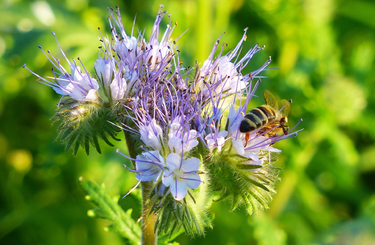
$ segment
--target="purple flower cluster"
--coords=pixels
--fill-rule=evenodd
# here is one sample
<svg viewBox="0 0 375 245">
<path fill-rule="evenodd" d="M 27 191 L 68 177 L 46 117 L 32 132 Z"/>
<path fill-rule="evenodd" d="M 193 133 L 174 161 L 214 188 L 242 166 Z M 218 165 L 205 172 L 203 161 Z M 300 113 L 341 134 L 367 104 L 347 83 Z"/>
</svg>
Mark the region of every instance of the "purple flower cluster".
<svg viewBox="0 0 375 245">
<path fill-rule="evenodd" d="M 218 39 L 209 56 L 201 67 L 186 68 L 181 65 L 176 40 L 172 41 L 171 36 L 174 27 L 170 19 L 162 37 L 159 38 L 160 23 L 166 13 L 160 9 L 153 26 L 151 37 L 147 40 L 141 33 L 137 38 L 133 36 L 133 30 L 129 36 L 123 26 L 119 10 L 114 11 L 109 9 L 111 16 L 109 20 L 112 33 L 110 39 L 101 35 L 102 44 L 97 61 L 93 64 L 98 79 L 93 78 L 86 70 L 82 72 L 75 62 L 70 63 L 63 52 L 70 65 L 70 73 L 62 67 L 58 59 L 46 55 L 58 71 L 53 71 L 52 81 L 45 79 L 34 73 L 45 84 L 54 88 L 57 93 L 63 96 L 68 96 L 77 101 L 107 101 L 112 109 L 121 104 L 124 110 L 119 116 L 119 121 L 125 131 L 138 135 L 143 144 L 142 153 L 133 158 L 126 156 L 135 162 L 135 170 L 128 169 L 136 174 L 136 179 L 140 181 L 161 181 L 164 187 L 169 187 L 167 194 L 171 193 L 175 201 L 184 199 L 189 190 L 198 188 L 202 183 L 200 175 L 205 172 L 206 156 L 225 153 L 239 155 L 247 159 L 249 164 L 261 166 L 271 153 L 281 151 L 271 147 L 277 141 L 297 135 L 298 132 L 267 137 L 255 131 L 251 133 L 250 140 L 246 142 L 245 135 L 239 131 L 239 126 L 246 112 L 247 105 L 254 95 L 259 81 L 262 77 L 260 73 L 265 70 L 271 59 L 258 69 L 248 74 L 242 72 L 255 54 L 264 48 L 256 45 L 240 58 L 240 51 L 243 43 L 246 39 L 247 28 L 234 50 L 223 56 L 223 49 L 215 56 L 220 43 Z M 130 127 L 126 122 L 134 124 L 135 128 Z"/>
</svg>

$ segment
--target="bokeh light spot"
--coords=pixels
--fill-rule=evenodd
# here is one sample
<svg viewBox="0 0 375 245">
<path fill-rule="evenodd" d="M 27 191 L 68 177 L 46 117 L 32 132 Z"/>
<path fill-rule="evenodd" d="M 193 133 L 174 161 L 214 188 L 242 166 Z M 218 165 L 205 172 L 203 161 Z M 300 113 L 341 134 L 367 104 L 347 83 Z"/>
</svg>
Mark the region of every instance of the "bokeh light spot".
<svg viewBox="0 0 375 245">
<path fill-rule="evenodd" d="M 32 156 L 30 152 L 26 150 L 16 150 L 12 151 L 8 154 L 7 159 L 8 163 L 13 167 L 19 172 L 28 172 L 32 166 Z"/>
<path fill-rule="evenodd" d="M 17 29 L 22 32 L 27 32 L 33 29 L 34 26 L 33 22 L 29 19 L 25 18 L 25 19 L 20 20 L 17 25 Z"/>
<path fill-rule="evenodd" d="M 34 15 L 41 23 L 47 26 L 52 26 L 55 22 L 55 16 L 50 6 L 47 2 L 42 1 L 38 1 L 31 4 L 31 8 Z"/>
<path fill-rule="evenodd" d="M 361 97 L 356 99 L 354 104 L 355 106 L 355 108 L 362 109 L 364 109 L 367 105 L 367 100 L 364 98 Z"/>
</svg>

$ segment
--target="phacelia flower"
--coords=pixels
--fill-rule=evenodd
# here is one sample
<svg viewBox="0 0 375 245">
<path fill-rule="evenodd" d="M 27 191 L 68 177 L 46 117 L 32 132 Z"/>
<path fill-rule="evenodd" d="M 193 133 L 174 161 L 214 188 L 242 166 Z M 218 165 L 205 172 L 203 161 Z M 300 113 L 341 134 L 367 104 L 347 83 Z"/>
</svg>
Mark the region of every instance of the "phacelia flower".
<svg viewBox="0 0 375 245">
<path fill-rule="evenodd" d="M 168 169 L 163 173 L 162 181 L 165 186 L 170 187 L 171 192 L 175 200 L 182 200 L 186 196 L 188 189 L 194 189 L 198 188 L 201 182 L 199 175 L 197 173 L 200 166 L 200 160 L 194 157 L 184 160 L 182 160 L 181 156 L 175 153 L 172 153 L 167 156 L 166 163 Z"/>
<path fill-rule="evenodd" d="M 181 154 L 184 152 L 188 152 L 193 148 L 198 145 L 198 141 L 196 139 L 197 135 L 197 131 L 192 129 L 190 129 L 192 130 L 186 129 L 186 123 L 185 125 L 180 123 L 180 120 L 184 120 L 179 117 L 174 120 L 170 126 L 169 135 L 168 133 L 169 139 L 168 144 L 171 150 L 179 154 Z"/>
<path fill-rule="evenodd" d="M 109 23 L 111 28 L 112 33 L 112 37 L 113 43 L 109 43 L 107 39 L 106 40 L 110 48 L 116 51 L 116 53 L 124 63 L 129 66 L 129 69 L 134 69 L 142 51 L 141 48 L 143 42 L 143 38 L 141 35 L 138 39 L 133 36 L 133 30 L 130 36 L 128 35 L 124 28 L 121 17 L 119 9 L 117 7 L 116 11 L 116 17 L 113 9 L 107 9 L 110 13 L 112 18 L 109 19 Z M 107 46 L 106 52 L 111 52 Z"/>
<path fill-rule="evenodd" d="M 142 125 L 141 127 L 140 125 L 139 131 L 141 136 L 141 140 L 148 146 L 157 151 L 161 151 L 162 150 L 162 146 L 161 141 L 163 139 L 163 135 L 162 128 L 158 125 L 157 124 L 155 119 L 152 119 L 150 123 L 146 126 Z"/>
<path fill-rule="evenodd" d="M 228 134 L 228 132 L 224 130 L 218 133 L 214 132 L 210 134 L 209 134 L 205 137 L 206 143 L 207 141 L 207 146 L 210 150 L 211 151 L 216 148 L 217 148 L 220 152 L 225 143 L 225 139 Z"/>
<path fill-rule="evenodd" d="M 69 96 L 73 99 L 81 102 L 88 101 L 99 101 L 100 97 L 98 93 L 99 85 L 96 79 L 92 78 L 85 68 L 85 72 L 82 72 L 80 67 L 77 65 L 75 61 L 71 62 L 68 60 L 65 54 L 62 50 L 56 38 L 55 33 L 51 33 L 55 36 L 56 42 L 57 42 L 64 57 L 68 63 L 70 68 L 70 73 L 62 66 L 59 59 L 57 59 L 48 51 L 51 57 L 50 58 L 40 45 L 39 47 L 50 61 L 54 67 L 52 70 L 53 76 L 51 81 L 44 78 L 33 72 L 24 65 L 23 67 L 29 70 L 33 74 L 39 78 L 41 83 L 53 88 L 55 92 L 63 96 Z"/>
<path fill-rule="evenodd" d="M 255 54 L 265 48 L 257 44 L 248 51 L 241 54 L 243 43 L 246 39 L 247 27 L 237 45 L 228 54 L 223 54 L 223 48 L 218 53 L 220 38 L 215 43 L 210 54 L 204 62 L 193 67 L 184 67 L 180 59 L 177 40 L 172 38 L 172 33 L 177 24 L 173 26 L 169 15 L 163 34 L 159 36 L 163 17 L 168 13 L 160 9 L 154 22 L 150 37 L 145 37 L 142 31 L 136 38 L 132 32 L 125 31 L 118 7 L 116 10 L 110 9 L 109 23 L 111 30 L 111 37 L 104 37 L 100 31 L 100 42 L 99 57 L 93 65 L 98 81 L 92 77 L 81 62 L 82 71 L 75 61 L 70 62 L 61 50 L 70 67 L 69 73 L 54 56 L 45 54 L 54 66 L 52 81 L 35 74 L 41 82 L 53 88 L 58 94 L 71 98 L 61 102 L 57 121 L 62 121 L 63 130 L 60 134 L 66 141 L 69 148 L 73 141 L 75 150 L 84 145 L 87 153 L 90 144 L 99 149 L 98 138 L 104 139 L 108 144 L 107 136 L 115 136 L 116 131 L 106 126 L 120 125 L 125 134 L 130 156 L 119 153 L 132 161 L 133 168 L 126 167 L 129 171 L 134 173 L 138 183 L 133 189 L 141 183 L 152 181 L 153 189 L 144 201 L 152 206 L 151 212 L 158 217 L 156 231 L 167 232 L 176 229 L 192 227 L 191 234 L 202 232 L 211 223 L 207 215 L 211 200 L 219 196 L 219 200 L 229 198 L 233 209 L 242 204 L 250 214 L 266 208 L 271 200 L 278 171 L 273 165 L 277 153 L 282 152 L 272 146 L 277 142 L 297 135 L 299 130 L 292 129 L 286 130 L 286 121 L 267 121 L 268 125 L 261 125 L 253 131 L 244 133 L 240 131 L 240 125 L 246 113 L 248 105 L 257 92 L 257 88 L 271 59 L 266 60 L 261 67 L 247 74 L 243 71 Z M 73 132 L 72 137 L 65 137 Z M 173 229 L 167 226 L 172 223 Z"/>
<path fill-rule="evenodd" d="M 150 152 L 145 152 L 141 154 L 143 155 L 137 155 L 136 161 L 135 162 L 137 175 L 134 177 L 140 181 L 157 181 L 157 180 L 161 174 L 164 167 L 164 160 L 162 156 L 160 155 L 158 151 L 152 151 Z"/>
<path fill-rule="evenodd" d="M 55 77 L 57 86 L 53 86 L 53 89 L 59 94 L 65 96 L 69 96 L 74 99 L 78 101 L 97 101 L 99 98 L 98 92 L 99 86 L 96 79 L 90 77 L 89 73 L 82 73 L 80 67 L 76 66 L 74 63 L 70 63 L 71 74 L 63 74 L 56 78 Z"/>
<path fill-rule="evenodd" d="M 275 152 L 281 152 L 281 150 L 271 147 L 270 144 L 271 140 L 267 137 L 262 136 L 258 136 L 254 134 L 253 133 L 248 142 L 246 142 L 243 138 L 241 139 L 233 140 L 233 147 L 237 153 L 238 154 L 248 158 L 250 158 L 255 161 L 259 161 L 259 155 L 260 151 Z"/>
<path fill-rule="evenodd" d="M 107 87 L 110 85 L 113 79 L 114 69 L 114 65 L 111 61 L 110 59 L 103 59 L 100 55 L 99 57 L 94 63 L 94 68 L 98 78 L 102 83 L 102 86 Z"/>
</svg>

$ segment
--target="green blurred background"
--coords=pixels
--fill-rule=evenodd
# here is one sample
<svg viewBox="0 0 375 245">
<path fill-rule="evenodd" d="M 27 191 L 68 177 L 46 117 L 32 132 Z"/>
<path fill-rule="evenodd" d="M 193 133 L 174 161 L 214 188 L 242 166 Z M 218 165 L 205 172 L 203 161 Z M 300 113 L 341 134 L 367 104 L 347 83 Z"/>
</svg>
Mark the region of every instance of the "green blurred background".
<svg viewBox="0 0 375 245">
<path fill-rule="evenodd" d="M 306 0 L 302 1 L 270 0 L 146 1 L 85 0 L 41 1 L 2 0 L 0 7 L 0 244 L 76 244 L 82 245 L 125 244 L 118 235 L 104 231 L 103 227 L 109 225 L 108 221 L 87 217 L 87 210 L 94 207 L 84 199 L 85 194 L 78 185 L 78 176 L 105 184 L 111 195 L 124 195 L 135 183 L 134 175 L 122 168 L 125 159 L 116 154 L 114 148 L 106 147 L 101 155 L 94 152 L 87 157 L 81 149 L 75 158 L 56 139 L 56 128 L 50 124 L 60 97 L 51 89 L 37 82 L 35 77 L 21 67 L 25 63 L 38 74 L 50 76 L 51 65 L 37 46 L 41 45 L 58 57 L 63 58 L 51 33 L 52 29 L 70 59 L 80 57 L 88 69 L 92 71 L 99 44 L 97 26 L 109 33 L 106 7 L 120 7 L 125 27 L 130 32 L 135 14 L 137 17 L 135 30 L 145 31 L 148 36 L 160 4 L 172 15 L 172 21 L 179 23 L 173 34 L 174 39 L 189 28 L 180 40 L 181 58 L 186 66 L 193 65 L 196 58 L 202 65 L 217 38 L 226 31 L 221 40 L 229 44 L 225 51 L 235 46 L 241 37 L 245 27 L 250 27 L 243 50 L 249 50 L 256 42 L 267 47 L 256 55 L 245 71 L 249 72 L 261 66 L 270 55 L 273 59 L 271 67 L 281 69 L 266 72 L 268 79 L 264 79 L 252 104 L 257 106 L 263 103 L 262 94 L 264 89 L 270 90 L 280 98 L 293 99 L 291 121 L 292 126 L 302 117 L 304 131 L 297 137 L 274 145 L 283 150 L 277 163 L 282 169 L 280 183 L 270 209 L 257 216 L 248 216 L 244 210 L 229 211 L 226 203 L 214 203 L 212 211 L 215 215 L 214 230 L 207 230 L 206 237 L 192 239 L 183 235 L 176 240 L 183 244 L 375 244 L 375 99 L 372 95 L 375 91 L 375 2 L 370 0 L 351 1 Z M 139 203 L 132 195 L 119 201 L 124 209 L 133 208 L 135 220 L 139 215 Z M 166 17 L 161 25 L 164 30 L 167 22 Z M 125 145 L 121 141 L 119 146 L 122 150 Z"/>
</svg>

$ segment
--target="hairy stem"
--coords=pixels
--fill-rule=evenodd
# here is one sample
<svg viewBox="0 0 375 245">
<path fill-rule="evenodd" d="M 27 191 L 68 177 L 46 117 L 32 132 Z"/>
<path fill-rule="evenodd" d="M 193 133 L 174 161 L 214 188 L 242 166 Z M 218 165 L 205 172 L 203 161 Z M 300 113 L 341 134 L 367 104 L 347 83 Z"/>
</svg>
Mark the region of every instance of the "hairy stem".
<svg viewBox="0 0 375 245">
<path fill-rule="evenodd" d="M 152 206 L 152 202 L 148 202 L 150 194 L 153 189 L 153 181 L 150 181 L 141 183 L 142 189 L 142 245 L 157 245 L 157 236 L 154 231 L 155 231 L 156 215 L 150 213 Z M 136 139 L 132 137 L 132 135 L 124 130 L 124 133 L 129 154 L 131 158 L 135 159 L 137 155 L 137 150 L 135 149 L 136 143 Z M 132 161 L 134 167 L 136 163 Z"/>
<path fill-rule="evenodd" d="M 128 152 L 131 158 L 136 159 L 137 153 L 135 147 L 136 143 L 136 139 L 132 137 L 132 135 L 128 132 L 124 130 L 124 133 L 127 146 L 128 150 Z M 135 162 L 133 161 L 131 161 L 133 165 L 134 166 L 135 166 Z"/>
<path fill-rule="evenodd" d="M 156 245 L 157 243 L 157 236 L 154 231 L 155 231 L 156 215 L 154 214 L 150 214 L 150 213 L 152 206 L 152 202 L 147 202 L 149 199 L 150 194 L 153 188 L 153 183 L 152 181 L 148 181 L 146 182 L 142 182 L 142 236 L 142 244 L 145 245 Z"/>
</svg>

